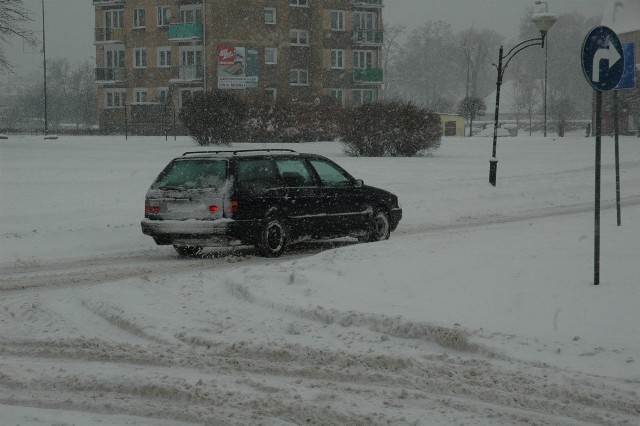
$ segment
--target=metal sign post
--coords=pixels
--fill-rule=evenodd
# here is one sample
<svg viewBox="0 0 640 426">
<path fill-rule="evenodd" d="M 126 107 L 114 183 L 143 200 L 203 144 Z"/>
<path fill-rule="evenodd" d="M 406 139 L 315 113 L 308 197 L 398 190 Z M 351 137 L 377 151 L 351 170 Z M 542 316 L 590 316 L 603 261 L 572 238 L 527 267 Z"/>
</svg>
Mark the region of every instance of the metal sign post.
<svg viewBox="0 0 640 426">
<path fill-rule="evenodd" d="M 614 89 L 613 93 L 614 111 L 613 110 L 614 122 L 614 128 L 615 150 L 615 164 L 616 186 L 616 198 L 617 220 L 617 226 L 621 226 L 621 200 L 620 177 L 619 145 L 619 125 L 618 102 L 618 93 Z"/>
<path fill-rule="evenodd" d="M 595 159 L 595 192 L 594 223 L 594 285 L 599 285 L 600 269 L 600 208 L 601 204 L 600 200 L 601 196 L 601 145 L 602 123 L 602 91 L 596 91 L 596 122 L 595 126 L 596 134 Z"/>
<path fill-rule="evenodd" d="M 602 92 L 614 89 L 619 83 L 622 77 L 624 69 L 624 54 L 621 42 L 615 32 L 608 27 L 600 26 L 591 30 L 585 38 L 582 48 L 582 66 L 584 75 L 588 82 L 596 91 L 596 107 L 595 128 L 596 132 L 595 189 L 594 240 L 594 285 L 599 285 L 600 281 L 600 217 L 601 173 L 601 144 L 602 122 Z"/>
<path fill-rule="evenodd" d="M 636 78 L 635 51 L 633 43 L 626 43 L 622 45 L 624 56 L 624 67 L 623 74 L 619 83 L 614 89 L 613 95 L 614 105 L 614 120 L 615 142 L 615 158 L 616 180 L 616 196 L 617 218 L 617 225 L 621 227 L 621 195 L 620 172 L 619 137 L 618 92 L 620 90 L 636 88 Z"/>
</svg>

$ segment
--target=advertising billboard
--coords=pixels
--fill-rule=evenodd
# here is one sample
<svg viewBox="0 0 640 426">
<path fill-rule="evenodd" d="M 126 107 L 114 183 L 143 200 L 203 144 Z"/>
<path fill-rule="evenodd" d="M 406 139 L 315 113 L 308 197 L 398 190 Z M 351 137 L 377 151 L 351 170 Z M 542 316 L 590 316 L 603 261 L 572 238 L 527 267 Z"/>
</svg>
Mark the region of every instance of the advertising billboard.
<svg viewBox="0 0 640 426">
<path fill-rule="evenodd" d="M 245 47 L 222 45 L 218 47 L 218 89 L 237 89 L 241 90 L 258 88 L 258 50 Z"/>
</svg>

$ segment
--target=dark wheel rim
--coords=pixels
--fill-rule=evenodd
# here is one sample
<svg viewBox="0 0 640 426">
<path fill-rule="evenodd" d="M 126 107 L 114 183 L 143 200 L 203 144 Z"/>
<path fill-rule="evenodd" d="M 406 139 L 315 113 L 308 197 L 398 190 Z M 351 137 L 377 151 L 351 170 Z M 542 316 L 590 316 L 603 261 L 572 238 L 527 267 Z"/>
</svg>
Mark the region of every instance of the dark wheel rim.
<svg viewBox="0 0 640 426">
<path fill-rule="evenodd" d="M 389 222 L 388 218 L 385 213 L 379 212 L 374 218 L 373 227 L 373 231 L 374 239 L 377 240 L 385 239 L 387 237 L 389 230 Z"/>
<path fill-rule="evenodd" d="M 279 224 L 275 223 L 269 226 L 266 231 L 266 248 L 272 252 L 277 252 L 282 248 L 284 241 L 284 233 L 282 228 Z"/>
</svg>

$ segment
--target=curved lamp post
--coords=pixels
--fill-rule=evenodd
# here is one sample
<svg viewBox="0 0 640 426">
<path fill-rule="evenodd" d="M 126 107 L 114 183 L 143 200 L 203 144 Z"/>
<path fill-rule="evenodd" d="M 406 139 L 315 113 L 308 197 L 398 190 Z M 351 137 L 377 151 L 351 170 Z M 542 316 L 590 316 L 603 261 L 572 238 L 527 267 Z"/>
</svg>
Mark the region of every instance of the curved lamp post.
<svg viewBox="0 0 640 426">
<path fill-rule="evenodd" d="M 503 47 L 501 46 L 499 52 L 499 59 L 497 67 L 497 87 L 496 94 L 495 117 L 493 140 L 492 156 L 490 160 L 490 174 L 489 181 L 491 185 L 496 186 L 497 164 L 498 161 L 496 156 L 498 123 L 499 117 L 500 91 L 505 70 L 510 62 L 516 54 L 529 47 L 536 46 L 540 46 L 544 48 L 546 35 L 550 28 L 554 25 L 557 20 L 555 15 L 548 13 L 538 13 L 533 15 L 532 20 L 536 25 L 542 36 L 526 40 L 518 44 L 508 51 L 506 55 L 503 54 Z"/>
</svg>

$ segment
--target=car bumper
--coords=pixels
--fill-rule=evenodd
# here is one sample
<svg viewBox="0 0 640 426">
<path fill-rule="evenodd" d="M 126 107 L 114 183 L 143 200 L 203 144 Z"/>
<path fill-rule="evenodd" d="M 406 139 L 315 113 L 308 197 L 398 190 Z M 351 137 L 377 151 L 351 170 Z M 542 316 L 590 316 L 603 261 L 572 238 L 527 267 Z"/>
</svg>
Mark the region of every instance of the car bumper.
<svg viewBox="0 0 640 426">
<path fill-rule="evenodd" d="M 402 218 L 402 209 L 400 208 L 393 208 L 395 209 L 391 209 L 390 213 L 391 229 L 392 231 L 396 229 L 399 223 Z"/>
<path fill-rule="evenodd" d="M 152 220 L 146 218 L 140 222 L 143 234 L 153 237 L 156 242 L 161 245 L 200 245 L 204 246 L 221 245 L 230 245 L 247 243 L 256 225 L 252 222 L 244 221 L 236 221 L 227 219 L 210 221 L 204 220 L 187 220 L 183 221 L 173 220 Z"/>
</svg>

